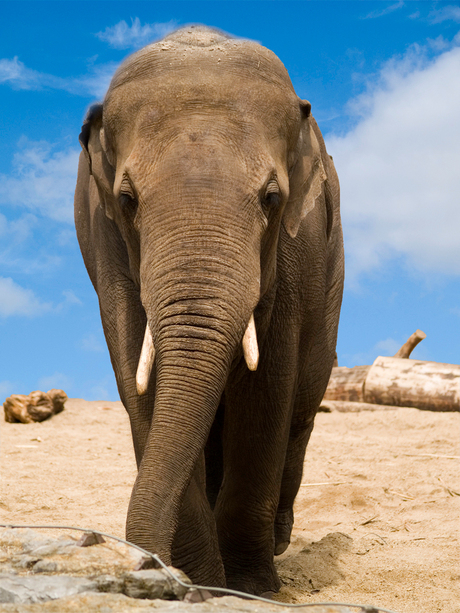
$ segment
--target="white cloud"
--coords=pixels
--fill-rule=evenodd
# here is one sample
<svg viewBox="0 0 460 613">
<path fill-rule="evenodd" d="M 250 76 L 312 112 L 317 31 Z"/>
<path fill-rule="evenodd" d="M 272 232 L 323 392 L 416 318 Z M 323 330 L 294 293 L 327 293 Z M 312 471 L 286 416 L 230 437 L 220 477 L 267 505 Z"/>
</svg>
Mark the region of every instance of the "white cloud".
<svg viewBox="0 0 460 613">
<path fill-rule="evenodd" d="M 449 20 L 450 21 L 454 21 L 460 24 L 460 6 L 456 5 L 447 5 L 439 9 L 435 9 L 430 12 L 429 17 L 430 21 L 434 24 Z"/>
<path fill-rule="evenodd" d="M 359 119 L 355 127 L 343 136 L 328 137 L 328 150 L 333 156 L 341 183 L 342 207 L 346 246 L 348 280 L 353 282 L 359 274 L 379 267 L 389 258 L 402 256 L 407 265 L 420 271 L 460 275 L 460 171 L 460 79 L 454 77 L 460 73 L 460 47 L 454 47 L 432 59 L 428 59 L 428 50 L 414 45 L 404 57 L 392 60 L 384 66 L 376 83 L 353 102 L 350 107 Z"/>
<path fill-rule="evenodd" d="M 15 385 L 15 384 L 7 380 L 3 380 L 5 381 L 0 381 L 0 403 L 2 398 L 3 399 L 4 399 L 14 393 Z"/>
<path fill-rule="evenodd" d="M 339 365 L 352 367 L 356 365 L 372 364 L 378 356 L 394 356 L 407 340 L 407 338 L 401 337 L 397 340 L 390 337 L 379 341 L 370 348 L 368 350 L 354 354 L 341 353 L 339 356 Z M 431 359 L 423 343 L 415 348 L 411 354 L 411 359 L 427 360 Z"/>
<path fill-rule="evenodd" d="M 72 290 L 65 290 L 61 293 L 64 295 L 66 305 L 67 304 L 72 304 L 83 305 L 82 301 L 78 298 Z"/>
<path fill-rule="evenodd" d="M 69 307 L 77 305 L 81 306 L 83 303 L 75 294 L 72 290 L 65 290 L 61 293 L 65 298 L 53 308 L 54 312 L 59 313 L 63 311 L 68 309 Z"/>
<path fill-rule="evenodd" d="M 399 342 L 392 338 L 387 338 L 376 343 L 374 348 L 377 352 L 377 355 L 389 356 L 393 356 L 400 348 L 404 342 Z"/>
<path fill-rule="evenodd" d="M 66 91 L 74 95 L 102 98 L 118 65 L 114 62 L 98 65 L 92 65 L 87 74 L 76 77 L 59 77 L 28 68 L 15 56 L 14 59 L 0 58 L 0 83 L 9 84 L 13 89 L 30 90 L 53 89 Z"/>
<path fill-rule="evenodd" d="M 433 39 L 428 38 L 427 43 L 430 48 L 436 53 L 443 52 L 451 48 L 451 43 L 441 35 Z"/>
<path fill-rule="evenodd" d="M 0 266 L 4 271 L 8 270 L 30 275 L 48 272 L 61 264 L 61 255 L 54 255 L 42 249 L 37 240 L 37 236 L 45 234 L 43 228 L 49 220 L 42 220 L 43 225 L 40 229 L 40 222 L 36 215 L 29 213 L 22 214 L 19 218 L 10 220 L 4 215 L 0 213 Z M 2 200 L 0 196 L 0 205 Z"/>
<path fill-rule="evenodd" d="M 45 141 L 33 142 L 22 139 L 19 150 L 13 156 L 13 171 L 11 175 L 0 174 L 0 203 L 4 204 L 24 207 L 43 216 L 62 222 L 73 223 L 73 200 L 76 182 L 79 151 L 73 148 L 62 150 L 55 150 L 51 144 Z"/>
<path fill-rule="evenodd" d="M 31 246 L 27 246 L 21 245 L 23 253 L 18 254 L 14 253 L 14 245 L 7 245 L 6 249 L 0 251 L 0 265 L 4 268 L 14 273 L 18 272 L 24 275 L 37 275 L 48 274 L 62 266 L 63 258 L 46 252 L 44 248 L 40 247 L 38 253 L 33 251 L 33 246 L 35 243 L 35 238 Z"/>
<path fill-rule="evenodd" d="M 71 78 L 65 80 L 65 87 L 61 88 L 75 95 L 92 96 L 98 99 L 102 99 L 107 90 L 113 75 L 119 64 L 114 62 L 92 66 L 89 72 L 85 75 L 79 77 Z"/>
<path fill-rule="evenodd" d="M 142 25 L 138 17 L 132 19 L 130 27 L 124 20 L 111 27 L 107 27 L 103 32 L 99 32 L 95 35 L 101 40 L 107 42 L 111 47 L 119 49 L 137 49 L 149 43 L 162 38 L 174 30 L 177 26 L 176 22 L 172 21 L 165 23 L 154 23 Z"/>
<path fill-rule="evenodd" d="M 110 375 L 101 380 L 95 385 L 89 388 L 87 395 L 84 396 L 88 400 L 98 400 L 117 401 L 120 399 L 117 390 L 115 382 L 113 376 Z"/>
<path fill-rule="evenodd" d="M 36 227 L 37 217 L 29 213 L 26 214 L 17 219 L 9 221 L 6 216 L 0 213 L 0 237 L 8 237 L 8 243 L 16 248 L 17 245 L 31 239 L 32 234 L 32 230 L 35 225 Z M 6 241 L 2 240 L 3 247 Z"/>
<path fill-rule="evenodd" d="M 62 292 L 64 300 L 55 306 L 51 303 L 45 302 L 38 298 L 32 290 L 24 288 L 18 284 L 10 277 L 0 277 L 0 318 L 6 318 L 12 316 L 24 316 L 33 317 L 42 315 L 49 312 L 58 313 L 67 307 L 77 305 L 82 305 L 81 300 L 76 296 L 72 290 L 66 290 Z"/>
<path fill-rule="evenodd" d="M 30 69 L 26 68 L 17 56 L 10 60 L 5 58 L 0 59 L 0 83 L 8 83 L 19 89 L 35 89 L 40 87 L 40 73 Z"/>
<path fill-rule="evenodd" d="M 339 357 L 339 366 L 347 366 L 352 367 L 356 365 L 372 364 L 378 356 L 393 356 L 404 343 L 404 339 L 399 342 L 392 338 L 387 338 L 376 343 L 371 347 L 366 350 L 353 354 L 342 353 Z"/>
<path fill-rule="evenodd" d="M 115 71 L 119 63 L 111 62 L 100 64 L 90 63 L 86 74 L 75 77 L 60 77 L 27 67 L 16 55 L 13 59 L 5 58 L 0 58 L 0 84 L 6 84 L 14 89 L 29 90 L 56 89 L 66 91 L 70 94 L 101 99 L 105 94 Z M 130 27 L 124 20 L 102 32 L 96 33 L 97 37 L 106 42 L 112 47 L 120 49 L 137 49 L 147 44 L 164 37 L 176 28 L 177 24 L 173 21 L 165 23 L 154 23 L 142 25 L 138 17 L 132 20 Z"/>
<path fill-rule="evenodd" d="M 21 287 L 10 278 L 0 277 L 0 317 L 7 317 L 15 315 L 27 316 L 31 317 L 41 315 L 49 311 L 53 308 L 51 304 L 42 302 L 39 298 L 37 298 L 32 290 Z"/>
<path fill-rule="evenodd" d="M 43 377 L 39 380 L 38 385 L 39 389 L 43 391 L 47 391 L 50 389 L 61 389 L 65 391 L 73 388 L 73 382 L 71 378 L 64 374 L 59 372 L 56 372 L 51 375 Z"/>
<path fill-rule="evenodd" d="M 65 228 L 60 231 L 56 237 L 57 242 L 61 247 L 65 247 L 75 242 L 76 238 L 76 234 L 74 229 L 71 230 L 67 228 Z"/>
<path fill-rule="evenodd" d="M 81 341 L 80 345 L 83 350 L 91 352 L 104 352 L 104 347 L 98 338 L 95 334 L 87 334 Z"/>
<path fill-rule="evenodd" d="M 390 5 L 383 9 L 373 11 L 366 15 L 363 19 L 369 19 L 378 18 L 394 11 L 403 7 L 404 5 L 404 0 L 399 0 L 395 3 Z"/>
</svg>

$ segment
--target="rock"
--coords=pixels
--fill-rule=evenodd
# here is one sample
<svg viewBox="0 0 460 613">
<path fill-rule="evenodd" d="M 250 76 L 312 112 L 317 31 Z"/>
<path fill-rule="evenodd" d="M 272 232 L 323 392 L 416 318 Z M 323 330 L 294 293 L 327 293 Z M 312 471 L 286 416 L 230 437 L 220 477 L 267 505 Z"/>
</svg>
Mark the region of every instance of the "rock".
<svg viewBox="0 0 460 613">
<path fill-rule="evenodd" d="M 78 546 L 79 542 L 78 538 L 72 539 L 68 535 L 58 538 L 43 535 L 31 530 L 10 529 L 0 532 L 0 550 L 3 554 L 0 558 L 0 572 L 16 570 L 20 575 L 30 569 L 34 572 L 42 572 L 46 564 L 56 564 L 56 571 L 49 571 L 82 576 L 117 575 L 134 570 L 142 555 L 139 551 L 125 545 L 111 541 L 107 543 L 85 547 Z"/>
<path fill-rule="evenodd" d="M 66 539 L 54 540 L 50 539 L 50 542 L 40 545 L 32 550 L 28 550 L 31 556 L 35 556 L 41 558 L 49 556 L 58 555 L 70 555 L 74 552 L 77 545 L 76 541 L 70 539 Z"/>
<path fill-rule="evenodd" d="M 29 552 L 38 547 L 52 542 L 52 539 L 31 529 L 25 528 L 27 529 L 7 529 L 0 533 L 0 547 L 5 547 L 10 549 Z"/>
<path fill-rule="evenodd" d="M 24 423 L 41 422 L 62 411 L 65 403 L 68 398 L 63 390 L 55 389 L 51 389 L 46 393 L 39 391 L 35 391 L 28 395 L 12 395 L 3 402 L 5 421 L 12 423 Z"/>
<path fill-rule="evenodd" d="M 141 552 L 119 543 L 107 543 L 102 539 L 94 538 L 92 546 L 87 539 L 76 540 L 65 536 L 58 538 L 40 538 L 33 530 L 10 529 L 0 533 L 0 549 L 9 554 L 0 560 L 0 603 L 20 603 L 27 604 L 57 599 L 89 591 L 93 592 L 120 593 L 135 599 L 158 599 L 175 600 L 182 599 L 189 590 L 176 582 L 170 573 L 187 583 L 191 583 L 184 573 L 171 567 L 169 572 L 163 569 L 134 570 L 142 556 Z"/>
<path fill-rule="evenodd" d="M 59 570 L 59 566 L 57 562 L 46 560 L 40 560 L 31 566 L 34 573 L 54 573 Z"/>
<path fill-rule="evenodd" d="M 188 590 L 175 581 L 164 569 L 148 569 L 130 572 L 124 575 L 124 584 L 123 593 L 131 598 L 174 600 L 182 600 L 186 594 Z M 170 571 L 176 576 L 184 582 L 189 583 L 191 582 L 184 573 L 169 566 Z"/>
<path fill-rule="evenodd" d="M 83 592 L 96 590 L 96 583 L 86 578 L 68 576 L 64 575 L 46 576 L 24 576 L 7 574 L 9 575 L 0 575 L 0 603 L 32 603 L 58 599 L 67 596 L 71 596 Z"/>
<path fill-rule="evenodd" d="M 78 538 L 73 539 L 67 535 L 57 538 L 28 529 L 8 529 L 0 532 L 0 609 L 2 613 L 72 613 L 76 611 L 90 611 L 94 613 L 128 613 L 132 612 L 157 613 L 265 613 L 280 613 L 280 608 L 273 605 L 232 597 L 210 598 L 204 602 L 199 602 L 204 594 L 193 594 L 177 583 L 165 569 L 153 569 L 133 570 L 143 558 L 143 554 L 127 545 L 109 540 L 105 542 L 81 547 Z M 308 610 L 312 613 L 351 613 L 349 608 L 325 607 L 319 605 Z M 181 571 L 168 566 L 171 573 L 187 583 L 189 578 Z M 187 593 L 191 594 L 190 602 L 182 602 Z M 332 546 L 341 535 L 331 535 L 337 537 Z"/>
<path fill-rule="evenodd" d="M 82 534 L 82 535 L 77 544 L 80 547 L 87 547 L 106 542 L 104 538 L 100 535 L 93 532 L 86 532 Z"/>
<path fill-rule="evenodd" d="M 214 598 L 203 602 L 192 604 L 177 601 L 145 600 L 133 599 L 121 594 L 107 594 L 88 592 L 56 600 L 33 604 L 4 604 L 1 608 L 2 613 L 71 613 L 80 612 L 103 613 L 282 613 L 287 611 L 279 606 L 232 597 Z M 341 606 L 310 605 L 304 612 L 313 613 L 355 613 L 357 609 Z M 379 610 L 373 609 L 373 613 Z M 366 610 L 371 613 L 371 609 Z"/>
<path fill-rule="evenodd" d="M 18 567 L 19 568 L 29 569 L 33 568 L 36 564 L 42 561 L 39 557 L 32 556 L 26 555 L 21 555 L 18 560 L 12 560 L 14 565 Z"/>
<path fill-rule="evenodd" d="M 123 593 L 124 581 L 121 579 L 111 575 L 99 575 L 96 580 L 97 582 L 97 587 L 99 592 L 108 593 L 118 594 L 119 593 Z"/>
</svg>

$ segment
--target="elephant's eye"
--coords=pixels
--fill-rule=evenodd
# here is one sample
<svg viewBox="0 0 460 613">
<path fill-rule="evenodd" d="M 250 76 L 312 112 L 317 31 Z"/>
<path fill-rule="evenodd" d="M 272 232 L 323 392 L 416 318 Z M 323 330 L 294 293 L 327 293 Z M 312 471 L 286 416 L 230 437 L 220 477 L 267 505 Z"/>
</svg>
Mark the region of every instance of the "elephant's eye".
<svg viewBox="0 0 460 613">
<path fill-rule="evenodd" d="M 264 205 L 269 209 L 275 208 L 279 206 L 280 202 L 280 192 L 278 184 L 275 180 L 271 180 L 268 184 L 266 188 L 264 200 Z"/>
<path fill-rule="evenodd" d="M 122 192 L 119 197 L 119 201 L 121 206 L 123 209 L 127 208 L 136 209 L 137 207 L 137 202 L 133 195 L 129 193 Z"/>
<path fill-rule="evenodd" d="M 123 177 L 120 188 L 120 192 L 118 198 L 120 206 L 123 212 L 132 214 L 136 212 L 137 208 L 137 200 L 134 189 L 126 173 Z"/>
<path fill-rule="evenodd" d="M 122 210 L 131 214 L 136 212 L 137 208 L 137 201 L 134 190 L 129 181 L 125 176 L 122 182 L 120 191 L 119 200 L 120 205 Z"/>
</svg>

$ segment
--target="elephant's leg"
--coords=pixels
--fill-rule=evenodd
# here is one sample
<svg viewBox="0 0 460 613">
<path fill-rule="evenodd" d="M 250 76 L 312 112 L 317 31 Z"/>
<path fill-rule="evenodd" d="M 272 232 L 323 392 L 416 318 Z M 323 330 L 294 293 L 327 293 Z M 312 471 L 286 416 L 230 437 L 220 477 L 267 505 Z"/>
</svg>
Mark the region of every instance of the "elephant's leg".
<svg viewBox="0 0 460 613">
<path fill-rule="evenodd" d="M 88 270 L 92 271 L 91 278 L 98 294 L 102 324 L 121 399 L 129 415 L 137 464 L 139 466 L 142 458 L 151 423 L 154 404 L 155 384 L 155 373 L 152 374 L 147 393 L 142 396 L 138 396 L 135 379 L 146 325 L 146 315 L 140 299 L 139 291 L 129 276 L 129 263 L 125 245 L 115 224 L 107 218 L 101 208 L 97 207 L 94 213 L 93 220 L 95 236 L 92 247 L 89 251 L 82 248 Z M 79 229 L 84 234 L 89 233 L 90 229 L 85 226 Z"/>
<path fill-rule="evenodd" d="M 223 563 L 219 550 L 215 520 L 206 496 L 205 485 L 205 478 L 204 455 L 199 461 L 185 495 L 179 514 L 179 521 L 172 548 L 172 564 L 186 573 L 193 582 L 211 586 L 226 587 Z"/>
<path fill-rule="evenodd" d="M 222 484 L 223 476 L 223 453 L 222 442 L 224 419 L 224 396 L 221 401 L 208 437 L 205 449 L 206 471 L 206 493 L 211 509 L 214 509 L 219 492 Z"/>
<path fill-rule="evenodd" d="M 326 389 L 335 353 L 333 350 L 327 351 L 326 329 L 324 327 L 319 329 L 315 338 L 312 343 L 309 359 L 309 363 L 315 365 L 315 369 L 311 368 L 304 368 L 305 375 L 297 390 L 292 417 L 278 507 L 275 523 L 275 554 L 279 555 L 286 550 L 290 542 L 290 538 L 294 520 L 293 505 L 301 483 L 306 448 L 313 428 L 315 416 Z"/>
<path fill-rule="evenodd" d="M 281 585 L 274 564 L 274 523 L 277 510 L 288 437 L 291 407 L 291 385 L 283 390 L 281 385 L 267 389 L 265 382 L 259 387 L 241 384 L 231 390 L 226 390 L 225 424 L 223 441 L 224 453 L 224 478 L 215 509 L 220 547 L 229 587 L 256 594 L 278 591 Z"/>
<path fill-rule="evenodd" d="M 275 555 L 281 555 L 289 546 L 294 519 L 293 507 L 295 498 L 298 492 L 302 478 L 303 465 L 306 448 L 314 425 L 314 413 L 310 410 L 307 399 L 304 394 L 299 394 L 296 400 L 291 426 L 281 486 L 279 503 L 274 526 L 275 542 Z"/>
<path fill-rule="evenodd" d="M 135 453 L 138 467 L 141 461 L 151 424 L 154 404 L 155 374 L 153 372 L 147 393 L 140 397 L 137 391 L 135 378 L 145 329 L 145 314 L 137 296 L 129 291 L 129 287 L 119 285 L 113 292 L 108 289 L 100 300 L 102 322 L 120 397 L 129 415 Z"/>
</svg>

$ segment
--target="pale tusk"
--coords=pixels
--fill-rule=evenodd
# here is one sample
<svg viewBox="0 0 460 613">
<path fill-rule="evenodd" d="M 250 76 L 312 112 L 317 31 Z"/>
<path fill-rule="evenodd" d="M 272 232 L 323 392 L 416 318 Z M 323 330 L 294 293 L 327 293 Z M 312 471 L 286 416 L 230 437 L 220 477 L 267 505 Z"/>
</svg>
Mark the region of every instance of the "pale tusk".
<svg viewBox="0 0 460 613">
<path fill-rule="evenodd" d="M 136 385 L 138 394 L 142 395 L 146 393 L 148 386 L 151 372 L 154 361 L 155 353 L 152 335 L 149 326 L 147 322 L 143 343 L 136 375 Z"/>
<path fill-rule="evenodd" d="M 254 318 L 253 313 L 250 319 L 242 341 L 243 351 L 245 360 L 249 370 L 254 371 L 257 369 L 259 359 L 259 355 L 256 330 Z"/>
</svg>

